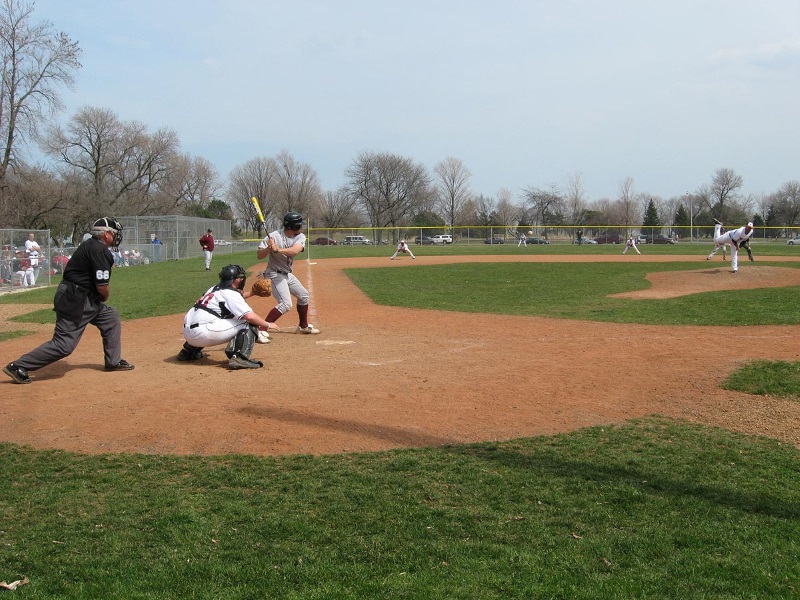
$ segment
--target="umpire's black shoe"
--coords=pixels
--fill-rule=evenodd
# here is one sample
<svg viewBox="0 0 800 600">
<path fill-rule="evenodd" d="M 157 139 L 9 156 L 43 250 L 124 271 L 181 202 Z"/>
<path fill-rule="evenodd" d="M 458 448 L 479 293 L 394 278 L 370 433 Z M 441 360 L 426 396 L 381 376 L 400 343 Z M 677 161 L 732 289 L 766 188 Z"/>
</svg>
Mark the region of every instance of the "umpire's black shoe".
<svg viewBox="0 0 800 600">
<path fill-rule="evenodd" d="M 26 369 L 17 365 L 12 362 L 7 365 L 3 370 L 3 372 L 10 376 L 16 384 L 28 384 L 32 382 Z"/>
<path fill-rule="evenodd" d="M 134 369 L 134 366 L 122 358 L 116 365 L 105 365 L 105 371 L 129 371 Z"/>
</svg>

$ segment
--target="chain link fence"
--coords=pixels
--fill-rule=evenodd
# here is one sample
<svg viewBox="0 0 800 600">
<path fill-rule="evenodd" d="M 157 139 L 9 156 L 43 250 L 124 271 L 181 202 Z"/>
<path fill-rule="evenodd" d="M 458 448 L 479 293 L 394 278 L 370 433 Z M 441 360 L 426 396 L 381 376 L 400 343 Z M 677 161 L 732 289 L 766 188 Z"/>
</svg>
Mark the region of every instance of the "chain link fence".
<svg viewBox="0 0 800 600">
<path fill-rule="evenodd" d="M 0 291 L 10 291 L 16 289 L 24 289 L 35 286 L 50 285 L 54 268 L 52 263 L 53 257 L 57 259 L 58 253 L 54 251 L 50 237 L 50 230 L 12 229 L 0 229 Z M 26 242 L 32 242 L 26 246 Z"/>
</svg>

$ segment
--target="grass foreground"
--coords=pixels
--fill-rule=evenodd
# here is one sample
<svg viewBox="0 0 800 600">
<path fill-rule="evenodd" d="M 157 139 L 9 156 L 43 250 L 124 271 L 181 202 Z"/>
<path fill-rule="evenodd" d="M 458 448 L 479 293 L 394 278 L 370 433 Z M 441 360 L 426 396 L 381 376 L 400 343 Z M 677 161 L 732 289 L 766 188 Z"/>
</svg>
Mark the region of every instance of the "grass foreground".
<svg viewBox="0 0 800 600">
<path fill-rule="evenodd" d="M 505 442 L 340 456 L 263 458 L 239 456 L 211 458 L 136 455 L 82 456 L 59 451 L 39 452 L 0 443 L 5 484 L 0 493 L 0 580 L 27 576 L 31 582 L 17 591 L 21 598 L 618 598 L 787 598 L 800 596 L 800 451 L 777 442 L 654 417 L 618 426 L 588 428 L 574 433 Z"/>
</svg>

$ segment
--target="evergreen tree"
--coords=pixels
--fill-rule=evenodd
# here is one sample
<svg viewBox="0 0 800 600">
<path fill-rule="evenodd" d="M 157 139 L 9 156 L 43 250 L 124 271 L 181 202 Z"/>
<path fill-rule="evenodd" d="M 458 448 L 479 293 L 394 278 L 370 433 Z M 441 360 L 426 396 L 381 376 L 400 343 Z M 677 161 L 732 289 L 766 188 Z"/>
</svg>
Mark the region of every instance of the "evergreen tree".
<svg viewBox="0 0 800 600">
<path fill-rule="evenodd" d="M 657 209 L 653 200 L 650 199 L 647 206 L 645 213 L 643 224 L 644 227 L 657 227 L 661 225 Z"/>
</svg>

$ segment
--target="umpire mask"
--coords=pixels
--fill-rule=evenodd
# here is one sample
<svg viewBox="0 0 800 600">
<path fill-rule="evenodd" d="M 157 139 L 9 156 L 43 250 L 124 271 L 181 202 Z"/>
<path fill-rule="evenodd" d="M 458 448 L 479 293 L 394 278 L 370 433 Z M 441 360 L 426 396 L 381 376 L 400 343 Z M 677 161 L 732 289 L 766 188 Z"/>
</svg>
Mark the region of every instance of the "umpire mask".
<svg viewBox="0 0 800 600">
<path fill-rule="evenodd" d="M 104 217 L 94 222 L 92 229 L 92 235 L 99 238 L 103 233 L 108 231 L 112 232 L 114 236 L 111 247 L 114 252 L 118 252 L 118 246 L 122 243 L 123 237 L 122 233 L 123 227 L 116 219 L 115 217 Z"/>
</svg>

